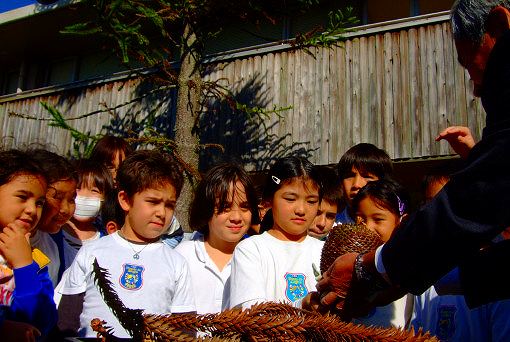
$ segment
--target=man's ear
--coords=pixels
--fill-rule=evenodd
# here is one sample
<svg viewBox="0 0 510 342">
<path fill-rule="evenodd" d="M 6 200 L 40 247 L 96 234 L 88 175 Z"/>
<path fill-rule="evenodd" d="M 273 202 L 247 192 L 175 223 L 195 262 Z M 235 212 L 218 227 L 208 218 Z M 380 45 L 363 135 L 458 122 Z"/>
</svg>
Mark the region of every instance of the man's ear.
<svg viewBox="0 0 510 342">
<path fill-rule="evenodd" d="M 497 40 L 502 34 L 510 28 L 510 10 L 502 6 L 495 6 L 490 12 L 488 17 L 486 21 L 486 33 L 492 37 Z"/>
<path fill-rule="evenodd" d="M 118 200 L 121 207 L 124 211 L 129 211 L 131 207 L 131 202 L 129 197 L 127 193 L 123 190 L 122 190 L 118 192 Z"/>
</svg>

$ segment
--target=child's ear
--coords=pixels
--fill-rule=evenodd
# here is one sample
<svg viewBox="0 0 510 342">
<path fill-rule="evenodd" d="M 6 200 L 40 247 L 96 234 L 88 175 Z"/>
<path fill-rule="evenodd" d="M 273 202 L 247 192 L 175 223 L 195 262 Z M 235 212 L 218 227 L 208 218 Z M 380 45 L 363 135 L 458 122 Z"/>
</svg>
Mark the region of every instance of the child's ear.
<svg viewBox="0 0 510 342">
<path fill-rule="evenodd" d="M 127 193 L 123 190 L 122 190 L 118 192 L 118 200 L 121 207 L 124 211 L 129 211 L 131 207 L 131 202 L 129 197 Z"/>
<path fill-rule="evenodd" d="M 108 235 L 110 235 L 116 232 L 119 228 L 117 224 L 113 221 L 108 221 L 105 226 L 105 229 Z"/>
</svg>

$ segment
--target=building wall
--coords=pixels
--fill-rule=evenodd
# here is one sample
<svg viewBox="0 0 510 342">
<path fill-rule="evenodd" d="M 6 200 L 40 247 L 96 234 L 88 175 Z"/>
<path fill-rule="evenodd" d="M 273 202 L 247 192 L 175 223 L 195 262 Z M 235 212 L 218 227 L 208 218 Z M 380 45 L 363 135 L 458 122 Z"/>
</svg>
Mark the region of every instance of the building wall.
<svg viewBox="0 0 510 342">
<path fill-rule="evenodd" d="M 386 150 L 393 159 L 400 159 L 439 156 L 453 153 L 445 142 L 437 143 L 434 139 L 440 131 L 450 125 L 464 125 L 470 127 L 476 137 L 480 136 L 484 124 L 485 116 L 478 100 L 472 96 L 472 88 L 467 73 L 458 63 L 447 14 L 439 16 L 428 16 L 416 21 L 401 21 L 382 27 L 372 25 L 352 35 L 342 47 L 331 49 L 318 49 L 314 58 L 304 51 L 281 51 L 220 63 L 206 79 L 213 80 L 224 80 L 238 90 L 255 80 L 260 83 L 260 100 L 267 108 L 293 106 L 289 110 L 281 113 L 281 117 L 273 114 L 266 123 L 270 134 L 285 138 L 285 146 L 305 146 L 313 161 L 320 164 L 335 163 L 348 148 L 359 142 L 370 142 Z M 244 143 L 238 140 L 235 145 Z M 222 139 L 219 132 L 217 139 Z"/>
<path fill-rule="evenodd" d="M 334 164 L 351 145 L 361 142 L 370 142 L 386 150 L 393 159 L 418 158 L 453 154 L 445 142 L 437 143 L 434 138 L 440 130 L 450 125 L 467 125 L 479 138 L 485 119 L 479 101 L 472 96 L 469 77 L 458 63 L 447 17 L 443 14 L 387 23 L 383 26 L 370 25 L 351 35 L 342 47 L 313 50 L 314 56 L 304 51 L 275 46 L 268 50 L 260 50 L 227 60 L 221 60 L 210 64 L 205 80 L 219 82 L 230 88 L 238 98 L 267 109 L 291 107 L 276 114 L 246 116 L 228 109 L 224 104 L 210 102 L 208 110 L 201 123 L 201 135 L 203 143 L 222 143 L 226 153 L 208 152 L 202 156 L 206 159 L 220 159 L 226 156 L 240 160 L 255 169 L 263 169 L 274 159 L 295 150 L 307 156 L 316 164 Z M 141 93 L 139 80 L 117 81 L 72 86 L 70 90 L 51 88 L 9 97 L 0 97 L 0 136 L 4 137 L 4 146 L 15 146 L 35 141 L 54 145 L 58 151 L 65 152 L 72 146 L 70 133 L 47 125 L 48 121 L 32 120 L 20 117 L 24 115 L 46 120 L 49 116 L 39 103 L 45 101 L 56 106 L 69 118 L 76 118 L 93 111 L 109 109 L 101 114 L 70 121 L 70 125 L 81 131 L 95 133 L 125 129 L 132 124 L 139 128 L 146 124 L 155 125 L 171 134 L 173 117 L 169 92 L 164 92 L 136 101 Z M 152 115 L 157 111 L 163 116 L 155 121 Z M 129 102 L 129 106 L 111 109 Z"/>
</svg>

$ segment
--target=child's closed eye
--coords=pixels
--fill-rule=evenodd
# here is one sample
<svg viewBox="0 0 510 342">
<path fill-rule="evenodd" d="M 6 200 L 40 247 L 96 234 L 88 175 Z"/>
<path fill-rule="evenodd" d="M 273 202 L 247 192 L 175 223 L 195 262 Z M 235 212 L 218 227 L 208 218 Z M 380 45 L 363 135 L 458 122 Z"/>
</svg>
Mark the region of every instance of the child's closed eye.
<svg viewBox="0 0 510 342">
<path fill-rule="evenodd" d="M 16 197 L 23 201 L 26 201 L 28 198 L 28 196 L 24 194 L 20 194 L 16 195 Z"/>
</svg>

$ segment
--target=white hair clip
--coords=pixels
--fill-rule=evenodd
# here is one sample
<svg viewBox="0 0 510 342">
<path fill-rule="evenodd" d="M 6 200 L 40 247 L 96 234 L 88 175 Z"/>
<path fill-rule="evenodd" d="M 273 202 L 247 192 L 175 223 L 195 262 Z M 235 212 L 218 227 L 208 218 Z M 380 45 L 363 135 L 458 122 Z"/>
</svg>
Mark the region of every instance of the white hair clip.
<svg viewBox="0 0 510 342">
<path fill-rule="evenodd" d="M 273 175 L 271 177 L 274 182 L 278 185 L 280 184 L 281 180 L 277 177 Z"/>
</svg>

